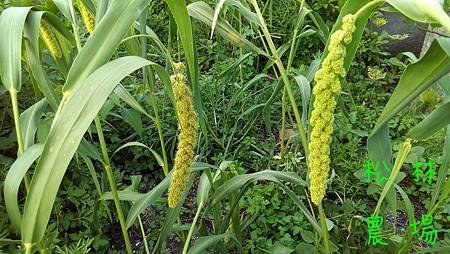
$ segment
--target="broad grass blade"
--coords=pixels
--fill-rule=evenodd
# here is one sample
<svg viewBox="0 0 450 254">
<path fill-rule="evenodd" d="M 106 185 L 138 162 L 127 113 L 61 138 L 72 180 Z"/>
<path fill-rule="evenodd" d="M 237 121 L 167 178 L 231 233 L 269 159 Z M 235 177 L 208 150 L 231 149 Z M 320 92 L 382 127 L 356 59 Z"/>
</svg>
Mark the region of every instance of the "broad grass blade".
<svg viewBox="0 0 450 254">
<path fill-rule="evenodd" d="M 109 95 L 120 81 L 125 77 L 134 71 L 151 63 L 147 60 L 137 57 L 124 57 L 115 60 L 104 65 L 89 76 L 83 83 L 84 87 L 75 90 L 68 94 L 67 98 L 58 110 L 59 114 L 54 119 L 51 129 L 46 140 L 43 152 L 35 171 L 27 197 L 24 212 L 24 220 L 22 224 L 22 239 L 25 244 L 31 244 L 39 242 L 43 237 L 60 184 L 67 168 L 82 139 L 84 134 Z"/>
<path fill-rule="evenodd" d="M 16 229 L 20 229 L 22 222 L 22 215 L 19 208 L 18 199 L 18 194 L 21 183 L 25 175 L 30 167 L 37 159 L 41 154 L 45 145 L 39 144 L 35 144 L 30 147 L 23 152 L 15 161 L 11 166 L 5 179 L 4 184 L 4 192 L 5 204 L 8 215 L 13 225 Z"/>
<path fill-rule="evenodd" d="M 4 10 L 0 17 L 0 73 L 3 84 L 7 90 L 13 90 L 20 91 L 21 85 L 21 63 L 22 41 L 22 37 L 25 21 L 31 7 L 12 7 Z"/>
<path fill-rule="evenodd" d="M 130 1 L 112 1 L 110 8 L 107 11 L 105 15 L 97 26 L 74 61 L 70 70 L 65 84 L 63 90 L 63 94 L 68 94 L 74 91 L 79 86 L 84 83 L 84 80 L 93 72 L 98 68 L 106 63 L 110 59 L 120 43 L 127 33 L 132 25 L 139 16 L 145 5 L 148 4 L 149 0 L 132 0 Z"/>
<path fill-rule="evenodd" d="M 425 119 L 421 121 L 418 125 L 411 129 L 407 135 L 408 137 L 416 140 L 420 140 L 425 139 L 429 137 L 438 131 L 446 127 L 450 122 L 450 95 L 441 105 L 430 113 Z"/>
<path fill-rule="evenodd" d="M 368 149 L 371 160 L 376 161 L 383 161 L 390 162 L 391 158 L 391 147 L 388 130 L 388 121 L 403 109 L 426 89 L 442 77 L 450 72 L 450 38 L 439 38 L 434 40 L 430 48 L 424 56 L 419 61 L 409 65 L 406 69 L 401 77 L 399 82 L 370 135 L 368 141 Z"/>
<path fill-rule="evenodd" d="M 236 238 L 233 234 L 229 233 L 223 233 L 225 234 L 207 236 L 201 237 L 196 240 L 194 245 L 193 247 L 189 249 L 188 254 L 190 254 L 203 253 L 207 248 L 215 245 L 221 241 L 227 238 L 233 240 L 238 248 L 238 253 L 243 253 L 242 245 L 241 244 Z"/>
</svg>

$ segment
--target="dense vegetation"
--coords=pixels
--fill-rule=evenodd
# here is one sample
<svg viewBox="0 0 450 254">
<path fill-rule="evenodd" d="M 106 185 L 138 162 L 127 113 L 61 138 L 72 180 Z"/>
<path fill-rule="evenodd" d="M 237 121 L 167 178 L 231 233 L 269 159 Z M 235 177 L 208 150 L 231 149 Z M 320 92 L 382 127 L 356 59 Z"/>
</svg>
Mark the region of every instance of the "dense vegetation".
<svg viewBox="0 0 450 254">
<path fill-rule="evenodd" d="M 440 253 L 450 253 L 450 37 L 449 1 L 429 0 L 333 0 L 243 0 L 205 1 L 93 0 L 3 0 L 0 7 L 0 253 Z M 409 38 L 407 33 L 395 34 L 384 29 L 391 21 L 386 15 L 393 15 L 411 29 L 432 35 L 420 53 L 412 48 L 398 54 L 390 46 Z M 437 232 L 434 240 L 422 232 Z M 378 229 L 374 228 L 375 218 L 382 219 Z"/>
</svg>

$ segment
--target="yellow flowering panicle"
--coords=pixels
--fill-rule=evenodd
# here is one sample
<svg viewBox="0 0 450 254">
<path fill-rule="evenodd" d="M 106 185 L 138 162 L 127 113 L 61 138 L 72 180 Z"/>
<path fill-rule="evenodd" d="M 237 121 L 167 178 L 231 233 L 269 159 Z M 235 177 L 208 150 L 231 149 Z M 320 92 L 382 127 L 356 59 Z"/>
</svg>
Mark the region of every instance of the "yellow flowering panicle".
<svg viewBox="0 0 450 254">
<path fill-rule="evenodd" d="M 77 2 L 79 9 L 80 12 L 86 27 L 89 33 L 93 33 L 92 32 L 94 29 L 95 20 L 93 16 L 88 9 L 83 3 L 81 0 L 78 0 Z"/>
<path fill-rule="evenodd" d="M 183 63 L 175 64 L 175 74 L 171 76 L 171 80 L 176 104 L 176 109 L 178 114 L 179 126 L 181 130 L 178 137 L 178 145 L 174 162 L 174 170 L 170 186 L 168 192 L 168 199 L 169 207 L 175 207 L 180 201 L 189 177 L 189 169 L 194 159 L 197 142 L 197 133 L 198 125 L 197 114 L 195 111 L 192 101 L 191 93 L 187 85 L 186 79 L 183 73 L 184 69 Z"/>
<path fill-rule="evenodd" d="M 321 67 L 317 72 L 315 76 L 315 85 L 313 89 L 313 94 L 315 95 L 314 108 L 312 112 L 310 122 L 312 126 L 311 139 L 309 145 L 310 153 L 308 158 L 310 166 L 310 186 L 311 198 L 314 204 L 319 205 L 322 201 L 325 194 L 328 176 L 330 160 L 330 147 L 331 137 L 333 130 L 334 112 L 336 105 L 336 101 L 335 96 L 339 94 L 341 89 L 340 81 L 340 77 L 345 77 L 346 73 L 344 67 L 344 59 L 346 52 L 346 45 L 350 43 L 352 39 L 352 34 L 355 29 L 355 16 L 350 14 L 344 17 L 342 28 L 334 32 L 331 36 L 328 48 L 329 53 L 324 60 Z"/>
<path fill-rule="evenodd" d="M 55 35 L 52 30 L 51 25 L 49 25 L 46 21 L 42 20 L 40 26 L 40 35 L 50 52 L 54 57 L 60 58 L 62 55 L 59 43 L 58 42 Z"/>
</svg>

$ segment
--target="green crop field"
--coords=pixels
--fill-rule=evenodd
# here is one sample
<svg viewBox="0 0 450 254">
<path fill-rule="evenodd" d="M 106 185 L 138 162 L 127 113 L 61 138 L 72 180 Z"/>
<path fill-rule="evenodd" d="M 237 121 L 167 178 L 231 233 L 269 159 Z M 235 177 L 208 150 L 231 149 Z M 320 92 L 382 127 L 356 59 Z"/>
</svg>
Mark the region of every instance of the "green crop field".
<svg viewBox="0 0 450 254">
<path fill-rule="evenodd" d="M 0 5 L 0 253 L 143 253 L 147 254 L 248 253 L 301 254 L 318 253 L 450 253 L 450 15 L 450 0 L 74 0 L 1 0 Z"/>
</svg>

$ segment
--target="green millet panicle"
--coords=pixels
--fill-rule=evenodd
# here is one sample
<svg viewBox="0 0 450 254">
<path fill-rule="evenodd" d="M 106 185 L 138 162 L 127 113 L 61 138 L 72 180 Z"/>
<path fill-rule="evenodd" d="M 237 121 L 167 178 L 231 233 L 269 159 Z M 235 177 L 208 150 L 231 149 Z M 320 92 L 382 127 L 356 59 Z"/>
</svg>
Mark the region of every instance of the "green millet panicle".
<svg viewBox="0 0 450 254">
<path fill-rule="evenodd" d="M 179 126 L 181 130 L 178 137 L 178 144 L 174 162 L 174 170 L 168 192 L 168 203 L 171 208 L 176 207 L 180 201 L 189 178 L 189 170 L 194 159 L 197 142 L 197 133 L 198 125 L 197 114 L 195 111 L 192 101 L 191 93 L 187 85 L 186 79 L 183 73 L 184 69 L 184 65 L 181 63 L 175 65 L 175 74 L 171 76 L 172 83 L 179 123 Z"/>
<path fill-rule="evenodd" d="M 55 57 L 60 58 L 62 55 L 60 47 L 55 35 L 52 30 L 51 25 L 49 25 L 46 21 L 42 20 L 40 26 L 40 35 L 50 52 L 50 54 L 54 56 Z"/>
<path fill-rule="evenodd" d="M 91 32 L 95 29 L 94 28 L 95 21 L 93 16 L 88 9 L 83 3 L 81 0 L 77 0 L 77 3 L 84 23 L 89 33 L 93 33 Z"/>
<path fill-rule="evenodd" d="M 321 67 L 317 72 L 315 76 L 315 84 L 313 91 L 315 99 L 311 116 L 310 122 L 312 126 L 311 139 L 309 145 L 310 153 L 308 158 L 310 166 L 310 189 L 312 202 L 317 205 L 321 204 L 326 191 L 330 160 L 330 146 L 333 130 L 334 112 L 336 105 L 336 100 L 335 96 L 339 94 L 341 89 L 340 78 L 345 77 L 346 73 L 344 67 L 344 59 L 346 52 L 346 45 L 350 43 L 352 39 L 352 34 L 355 29 L 354 23 L 356 19 L 354 15 L 349 14 L 344 17 L 342 28 L 334 32 L 331 36 L 328 48 L 329 53 L 324 60 Z"/>
</svg>

